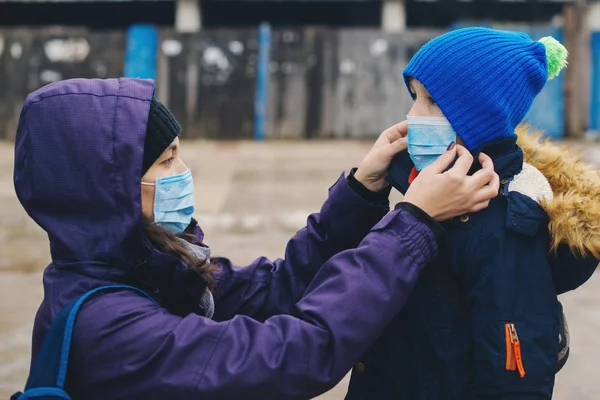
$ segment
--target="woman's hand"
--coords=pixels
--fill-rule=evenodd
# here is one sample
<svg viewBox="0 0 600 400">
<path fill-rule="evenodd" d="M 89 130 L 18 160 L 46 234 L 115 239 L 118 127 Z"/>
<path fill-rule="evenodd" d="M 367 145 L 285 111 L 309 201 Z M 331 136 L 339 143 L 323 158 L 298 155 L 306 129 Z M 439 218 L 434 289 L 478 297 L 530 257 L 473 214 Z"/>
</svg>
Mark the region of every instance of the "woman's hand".
<svg viewBox="0 0 600 400">
<path fill-rule="evenodd" d="M 423 169 L 411 185 L 405 196 L 404 201 L 416 205 L 437 221 L 443 221 L 458 215 L 479 211 L 487 207 L 491 199 L 498 195 L 499 185 L 499 178 L 494 169 L 493 163 L 489 156 L 482 153 L 478 156 L 483 168 L 471 176 L 466 175 L 473 164 L 473 156 L 463 146 L 457 145 L 447 151 L 428 167 Z M 459 156 L 454 166 L 450 169 L 445 171 L 455 159 L 457 154 Z"/>
<path fill-rule="evenodd" d="M 363 159 L 355 173 L 354 177 L 368 189 L 378 193 L 390 185 L 385 179 L 388 176 L 387 171 L 391 162 L 395 155 L 407 148 L 406 138 L 408 125 L 405 120 L 385 130 L 379 137 L 367 155 Z"/>
</svg>

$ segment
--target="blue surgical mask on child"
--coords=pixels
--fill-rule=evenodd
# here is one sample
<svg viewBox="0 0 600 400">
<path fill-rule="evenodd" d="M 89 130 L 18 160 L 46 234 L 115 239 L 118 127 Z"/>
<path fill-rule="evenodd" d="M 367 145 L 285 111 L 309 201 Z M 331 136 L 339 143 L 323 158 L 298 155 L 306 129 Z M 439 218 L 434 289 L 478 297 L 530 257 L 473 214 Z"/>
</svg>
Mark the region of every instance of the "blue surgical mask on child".
<svg viewBox="0 0 600 400">
<path fill-rule="evenodd" d="M 431 164 L 441 155 L 446 151 L 451 142 L 456 141 L 457 134 L 456 133 L 447 119 L 443 117 L 434 117 L 408 116 L 407 120 L 408 124 L 408 133 L 407 140 L 408 152 L 417 170 L 420 171 Z"/>
<path fill-rule="evenodd" d="M 168 230 L 174 234 L 180 234 L 187 228 L 191 221 L 194 210 L 194 184 L 191 172 L 189 169 L 183 173 L 170 176 L 157 178 L 155 183 L 150 183 L 142 182 L 142 185 L 155 186 L 154 211 L 154 223 Z"/>
</svg>

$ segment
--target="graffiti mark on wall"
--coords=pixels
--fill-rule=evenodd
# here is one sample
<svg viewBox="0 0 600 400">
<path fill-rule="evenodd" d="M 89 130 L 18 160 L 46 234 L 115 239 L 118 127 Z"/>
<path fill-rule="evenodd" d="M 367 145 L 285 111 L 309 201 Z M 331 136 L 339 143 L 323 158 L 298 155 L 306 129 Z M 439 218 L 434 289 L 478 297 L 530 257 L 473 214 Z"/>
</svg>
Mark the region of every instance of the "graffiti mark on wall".
<svg viewBox="0 0 600 400">
<path fill-rule="evenodd" d="M 10 48 L 10 53 L 12 58 L 16 60 L 18 60 L 22 57 L 23 49 L 21 44 L 19 43 L 13 43 Z"/>
<path fill-rule="evenodd" d="M 229 78 L 233 70 L 233 66 L 226 53 L 220 48 L 216 46 L 210 46 L 205 48 L 202 54 L 201 60 L 203 77 L 202 75 L 202 82 L 206 85 L 217 85 L 224 84 Z"/>
<path fill-rule="evenodd" d="M 343 59 L 345 60 L 342 60 L 339 67 L 342 74 L 351 74 L 355 72 L 356 68 L 356 64 L 353 60 L 347 59 Z"/>
<path fill-rule="evenodd" d="M 108 70 L 107 66 L 103 63 L 99 62 L 97 62 L 92 65 L 92 67 L 95 72 L 97 77 L 100 78 L 106 78 L 108 75 Z"/>
<path fill-rule="evenodd" d="M 371 43 L 370 48 L 370 54 L 373 56 L 379 56 L 387 52 L 389 46 L 387 40 L 380 38 Z"/>
<path fill-rule="evenodd" d="M 43 70 L 40 75 L 40 80 L 44 83 L 48 83 L 55 82 L 61 80 L 62 80 L 62 75 L 60 72 L 52 70 Z"/>
<path fill-rule="evenodd" d="M 161 48 L 162 52 L 168 57 L 175 57 L 182 53 L 182 44 L 180 41 L 172 39 L 168 39 L 162 42 Z"/>
<path fill-rule="evenodd" d="M 45 43 L 44 50 L 47 57 L 51 62 L 58 62 L 71 63 L 84 61 L 88 56 L 90 52 L 90 46 L 88 42 L 85 38 L 70 38 L 66 39 L 52 39 Z"/>
<path fill-rule="evenodd" d="M 298 42 L 300 38 L 300 35 L 292 31 L 285 31 L 282 35 L 282 39 L 283 43 L 290 44 L 288 43 Z"/>
<path fill-rule="evenodd" d="M 226 70 L 230 68 L 230 64 L 228 59 L 225 53 L 219 48 L 215 46 L 210 46 L 204 50 L 203 55 L 203 61 L 205 65 L 211 67 L 215 67 L 221 70 Z"/>
<path fill-rule="evenodd" d="M 230 41 L 228 45 L 229 51 L 235 55 L 238 56 L 242 54 L 244 50 L 244 46 L 242 42 L 238 41 Z"/>
</svg>

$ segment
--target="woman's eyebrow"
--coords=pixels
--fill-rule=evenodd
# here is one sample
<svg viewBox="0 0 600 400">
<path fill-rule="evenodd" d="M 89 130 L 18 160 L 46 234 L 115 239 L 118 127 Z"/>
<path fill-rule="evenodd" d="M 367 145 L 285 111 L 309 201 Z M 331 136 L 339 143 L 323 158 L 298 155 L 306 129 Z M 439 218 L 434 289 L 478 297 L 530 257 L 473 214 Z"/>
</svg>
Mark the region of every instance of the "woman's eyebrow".
<svg viewBox="0 0 600 400">
<path fill-rule="evenodd" d="M 178 146 L 179 145 L 174 144 L 171 144 L 161 155 L 161 157 L 163 157 L 165 156 L 172 151 L 173 151 L 177 150 Z"/>
</svg>

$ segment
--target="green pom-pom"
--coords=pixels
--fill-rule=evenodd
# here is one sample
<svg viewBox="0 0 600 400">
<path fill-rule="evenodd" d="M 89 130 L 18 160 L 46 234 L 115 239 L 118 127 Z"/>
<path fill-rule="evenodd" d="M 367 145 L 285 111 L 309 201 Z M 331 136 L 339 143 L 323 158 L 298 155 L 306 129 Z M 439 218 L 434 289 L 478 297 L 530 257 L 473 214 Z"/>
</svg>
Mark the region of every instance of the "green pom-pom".
<svg viewBox="0 0 600 400">
<path fill-rule="evenodd" d="M 568 62 L 567 63 L 568 51 L 562 44 L 552 37 L 544 37 L 538 41 L 545 45 L 546 51 L 546 55 L 548 74 L 548 80 L 552 79 L 559 75 L 560 71 L 567 66 Z"/>
</svg>

